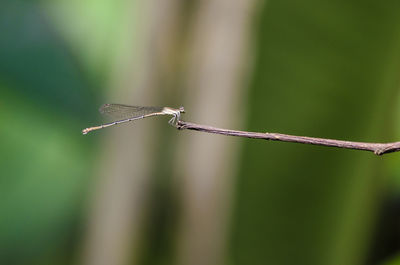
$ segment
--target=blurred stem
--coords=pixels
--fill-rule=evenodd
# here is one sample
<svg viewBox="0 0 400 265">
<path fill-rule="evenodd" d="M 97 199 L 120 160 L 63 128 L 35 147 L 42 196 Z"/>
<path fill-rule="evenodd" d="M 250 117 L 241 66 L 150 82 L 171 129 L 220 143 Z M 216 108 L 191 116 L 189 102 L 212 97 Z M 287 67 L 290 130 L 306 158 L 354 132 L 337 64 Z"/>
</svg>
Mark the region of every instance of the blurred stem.
<svg viewBox="0 0 400 265">
<path fill-rule="evenodd" d="M 93 200 L 90 213 L 82 264 L 110 265 L 138 263 L 142 257 L 142 253 L 146 248 L 142 242 L 143 231 L 146 226 L 149 213 L 149 203 L 154 165 L 153 160 L 156 155 L 157 137 L 160 133 L 151 123 L 145 123 L 141 126 L 113 132 L 105 142 L 101 154 L 101 158 L 98 164 L 98 184 L 94 191 Z M 122 15 L 124 23 L 119 26 L 121 34 L 116 45 L 114 61 L 112 68 L 107 99 L 119 102 L 156 102 L 159 97 L 159 89 L 165 82 L 163 78 L 166 74 L 167 68 L 165 67 L 171 45 L 175 42 L 174 35 L 178 5 L 175 0 L 165 1 L 139 1 L 127 2 Z"/>
<path fill-rule="evenodd" d="M 191 27 L 188 31 L 187 59 L 183 81 L 185 88 L 185 106 L 191 109 L 192 117 L 197 120 L 204 120 L 225 126 L 239 126 L 246 108 L 244 98 L 250 55 L 249 45 L 256 0 L 235 1 L 225 0 L 204 0 L 196 2 L 195 13 L 192 20 Z M 182 211 L 177 239 L 177 264 L 205 265 L 218 264 L 224 264 L 227 250 L 227 242 L 229 230 L 234 179 L 237 168 L 231 165 L 237 165 L 238 155 L 238 143 L 226 138 L 210 137 L 203 135 L 199 137 L 190 136 L 181 138 L 177 168 L 180 175 L 179 184 L 182 188 Z"/>
</svg>

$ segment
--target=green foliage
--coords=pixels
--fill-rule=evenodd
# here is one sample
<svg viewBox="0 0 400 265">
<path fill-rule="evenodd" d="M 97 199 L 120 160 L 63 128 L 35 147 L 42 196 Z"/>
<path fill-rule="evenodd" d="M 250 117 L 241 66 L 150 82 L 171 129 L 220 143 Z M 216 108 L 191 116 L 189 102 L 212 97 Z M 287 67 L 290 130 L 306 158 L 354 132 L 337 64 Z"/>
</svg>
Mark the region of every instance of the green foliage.
<svg viewBox="0 0 400 265">
<path fill-rule="evenodd" d="M 83 140 L 79 132 L 90 116 L 86 110 L 88 106 L 94 109 L 96 97 L 89 96 L 89 85 L 83 73 L 79 71 L 79 64 L 75 61 L 66 47 L 62 45 L 60 38 L 47 23 L 42 10 L 33 3 L 16 1 L 3 1 L 0 10 L 0 81 L 0 166 L 1 170 L 0 179 L 0 264 L 38 264 L 49 259 L 59 260 L 58 255 L 66 256 L 60 249 L 68 250 L 69 259 L 74 250 L 71 241 L 77 234 L 70 229 L 77 225 L 79 213 L 82 207 L 81 201 L 85 193 L 91 169 L 90 142 Z"/>
<path fill-rule="evenodd" d="M 398 1 L 382 2 L 332 1 L 328 2 L 310 1 L 268 1 L 261 15 L 261 20 L 257 30 L 257 50 L 255 72 L 250 92 L 248 126 L 251 131 L 263 131 L 362 141 L 380 141 L 393 140 L 393 131 L 389 131 L 393 122 L 390 118 L 397 100 L 399 64 L 399 44 L 400 6 Z M 365 259 L 377 202 L 384 184 L 384 161 L 367 153 L 282 143 L 263 143 L 246 141 L 243 152 L 242 169 L 237 182 L 237 205 L 234 217 L 232 252 L 234 264 L 362 264 Z"/>
<path fill-rule="evenodd" d="M 94 159 L 93 138 L 83 138 L 78 132 L 97 116 L 96 110 L 109 79 L 109 70 L 122 71 L 123 62 L 135 51 L 130 45 L 138 33 L 122 34 L 131 31 L 132 21 L 127 12 L 128 1 L 23 1 L 5 0 L 0 6 L 0 264 L 70 264 L 81 249 L 83 213 Z M 249 91 L 247 126 L 250 131 L 264 131 L 361 141 L 392 141 L 399 137 L 399 113 L 398 91 L 400 67 L 400 2 L 396 1 L 285 1 L 268 0 L 260 12 L 260 17 L 254 21 L 255 65 Z M 398 193 L 400 176 L 397 153 L 381 159 L 369 153 L 284 143 L 244 140 L 241 155 L 231 232 L 229 259 L 232 264 L 308 264 L 350 265 L 362 264 L 367 260 L 376 212 L 388 178 L 393 190 Z M 153 170 L 158 179 L 152 188 L 156 198 L 150 214 L 146 241 L 142 242 L 145 264 L 168 263 L 173 251 L 174 236 L 171 227 L 177 228 L 179 196 L 167 192 L 166 168 L 170 165 L 161 157 L 173 157 L 173 145 L 166 141 L 160 144 L 159 161 L 165 161 Z M 140 16 L 140 6 L 135 2 L 136 13 Z M 397 264 L 395 259 L 390 264 Z"/>
</svg>

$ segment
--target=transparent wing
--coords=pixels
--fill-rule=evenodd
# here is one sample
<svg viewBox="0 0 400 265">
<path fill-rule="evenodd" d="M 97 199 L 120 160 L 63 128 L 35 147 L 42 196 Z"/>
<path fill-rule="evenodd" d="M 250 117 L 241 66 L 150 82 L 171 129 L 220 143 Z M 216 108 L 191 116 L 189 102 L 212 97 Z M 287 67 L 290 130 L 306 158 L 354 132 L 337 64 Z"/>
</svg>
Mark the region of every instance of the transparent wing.
<svg viewBox="0 0 400 265">
<path fill-rule="evenodd" d="M 150 114 L 155 113 L 160 113 L 163 109 L 163 107 L 159 107 L 137 106 L 132 106 L 120 104 L 104 104 L 104 105 L 100 107 L 99 111 L 103 114 L 115 119 L 123 119 L 139 117 Z"/>
</svg>

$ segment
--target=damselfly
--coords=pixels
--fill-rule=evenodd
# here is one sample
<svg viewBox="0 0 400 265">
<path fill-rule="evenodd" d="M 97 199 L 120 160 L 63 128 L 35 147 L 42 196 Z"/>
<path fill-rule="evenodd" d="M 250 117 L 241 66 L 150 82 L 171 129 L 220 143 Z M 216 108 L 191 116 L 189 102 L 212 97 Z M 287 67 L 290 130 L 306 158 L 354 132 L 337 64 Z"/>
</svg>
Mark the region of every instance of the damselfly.
<svg viewBox="0 0 400 265">
<path fill-rule="evenodd" d="M 105 104 L 99 108 L 100 113 L 107 115 L 119 120 L 97 126 L 87 128 L 81 131 L 84 135 L 92 131 L 104 128 L 123 123 L 141 119 L 154 116 L 169 115 L 173 116 L 169 121 L 170 124 L 175 125 L 177 124 L 180 118 L 180 114 L 185 112 L 183 106 L 177 109 L 166 107 L 159 107 L 137 106 L 133 106 L 118 104 Z"/>
</svg>

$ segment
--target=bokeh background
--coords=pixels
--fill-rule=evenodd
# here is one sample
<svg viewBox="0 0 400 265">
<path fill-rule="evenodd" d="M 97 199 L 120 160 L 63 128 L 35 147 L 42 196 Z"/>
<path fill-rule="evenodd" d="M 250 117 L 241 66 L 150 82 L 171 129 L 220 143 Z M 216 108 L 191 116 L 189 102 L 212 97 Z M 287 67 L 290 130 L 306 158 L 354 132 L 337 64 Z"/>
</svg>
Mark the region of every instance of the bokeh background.
<svg viewBox="0 0 400 265">
<path fill-rule="evenodd" d="M 149 119 L 96 132 L 83 136 L 80 130 L 104 121 L 96 109 L 104 103 L 185 107 L 184 120 L 224 128 L 274 132 L 359 141 L 383 142 L 400 140 L 400 2 L 396 0 L 381 1 L 253 0 L 146 0 L 72 0 L 46 1 L 0 0 L 0 264 L 107 264 L 180 264 L 184 265 L 295 264 L 314 265 L 400 264 L 400 155 L 395 153 L 381 157 L 365 152 L 211 135 L 189 131 L 178 131 L 168 125 L 166 118 Z"/>
</svg>

